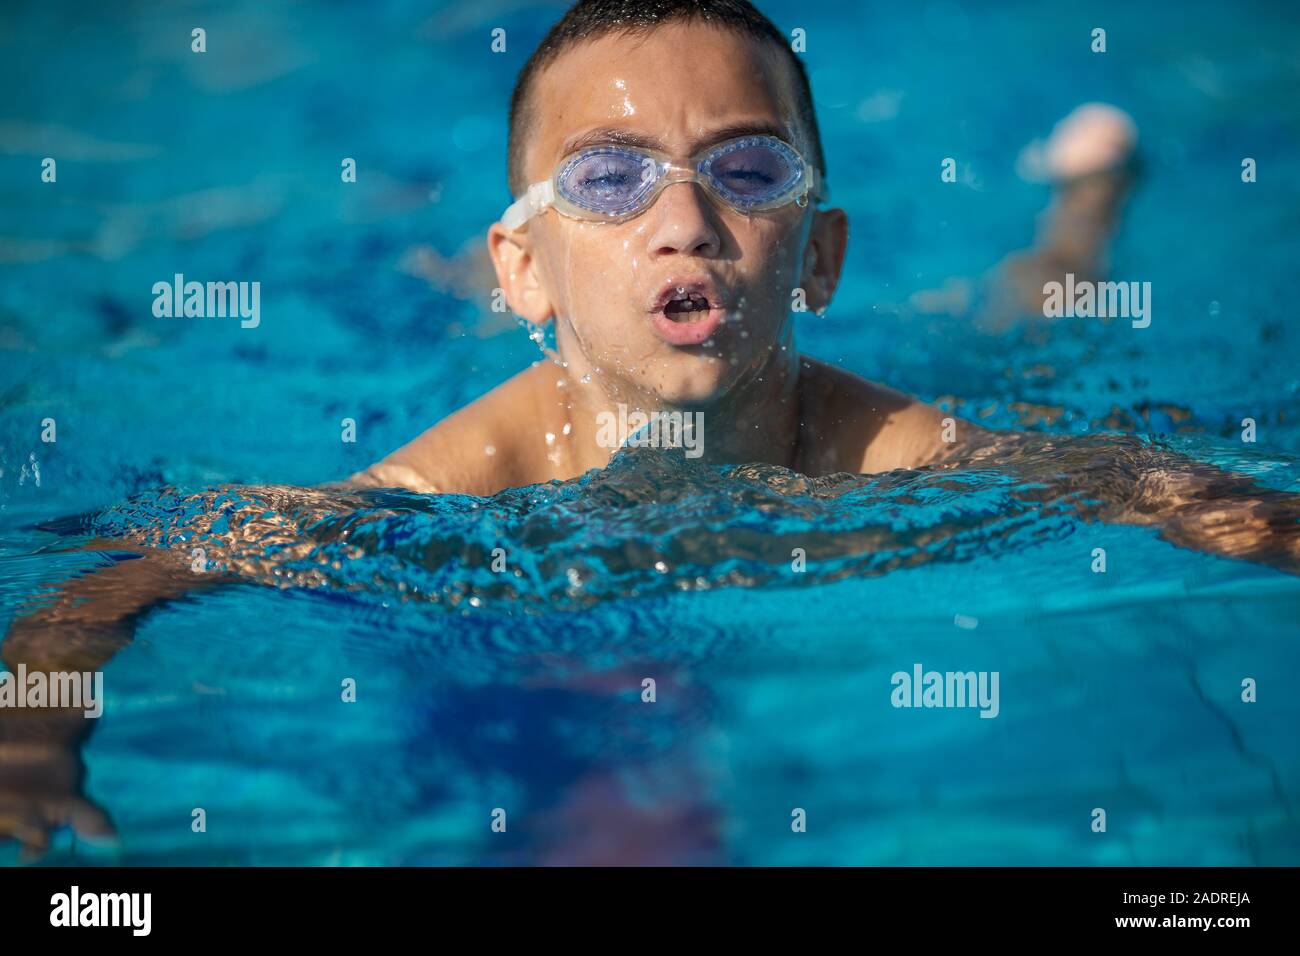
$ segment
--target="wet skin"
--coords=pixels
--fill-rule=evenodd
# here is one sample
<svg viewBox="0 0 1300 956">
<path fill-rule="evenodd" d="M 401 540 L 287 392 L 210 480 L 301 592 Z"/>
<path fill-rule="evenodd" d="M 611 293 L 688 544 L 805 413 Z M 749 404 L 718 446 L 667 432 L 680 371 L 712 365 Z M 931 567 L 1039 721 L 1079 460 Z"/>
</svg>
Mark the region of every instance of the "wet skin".
<svg viewBox="0 0 1300 956">
<path fill-rule="evenodd" d="M 844 210 L 793 204 L 748 216 L 713 200 L 698 183 L 669 184 L 645 213 L 623 223 L 585 223 L 549 210 L 514 233 L 495 223 L 487 239 L 499 284 L 516 314 L 537 325 L 554 322 L 559 362 L 540 362 L 442 422 L 355 479 L 363 485 L 401 485 L 415 490 L 488 494 L 507 487 L 571 477 L 607 464 L 614 450 L 597 443 L 599 415 L 622 404 L 635 411 L 686 410 L 704 413 L 706 461 L 778 463 L 809 475 L 916 467 L 943 452 L 939 411 L 797 353 L 792 292 L 801 288 L 811 313 L 828 307 L 838 282 L 849 235 Z M 610 35 L 571 47 L 539 75 L 533 94 L 524 164 L 526 182 L 548 179 L 558 162 L 585 145 L 628 141 L 663 150 L 682 163 L 700 149 L 747 132 L 774 132 L 811 157 L 796 109 L 793 74 L 780 51 L 746 37 L 698 24 L 668 24 L 644 36 Z M 680 344 L 692 336 L 667 334 L 652 306 L 665 287 L 705 285 L 721 325 L 698 344 Z"/>
</svg>

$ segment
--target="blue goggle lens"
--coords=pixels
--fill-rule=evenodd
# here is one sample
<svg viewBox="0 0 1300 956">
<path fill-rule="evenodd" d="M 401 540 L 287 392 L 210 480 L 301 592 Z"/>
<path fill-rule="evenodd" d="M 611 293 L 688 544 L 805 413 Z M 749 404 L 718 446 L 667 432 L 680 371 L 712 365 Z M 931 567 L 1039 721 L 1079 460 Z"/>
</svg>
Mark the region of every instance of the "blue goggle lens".
<svg viewBox="0 0 1300 956">
<path fill-rule="evenodd" d="M 709 154 L 700 165 L 700 172 L 708 177 L 715 190 L 729 203 L 742 209 L 771 203 L 789 192 L 798 185 L 803 175 L 802 163 L 797 153 L 780 141 L 768 139 L 745 139 L 722 147 Z"/>
<path fill-rule="evenodd" d="M 635 208 L 652 190 L 659 173 L 658 167 L 653 158 L 615 147 L 604 147 L 579 153 L 567 163 L 558 178 L 558 191 L 568 200 L 585 209 L 613 215 L 621 215 Z"/>
<path fill-rule="evenodd" d="M 772 137 L 750 137 L 723 144 L 707 154 L 698 164 L 698 170 L 713 191 L 727 203 L 742 211 L 774 204 L 797 188 L 805 174 L 802 159 L 793 148 Z M 561 169 L 556 180 L 557 192 L 574 205 L 597 214 L 618 217 L 634 212 L 651 201 L 658 181 L 666 170 L 653 156 L 628 148 L 609 146 L 586 150 L 572 157 Z"/>
</svg>

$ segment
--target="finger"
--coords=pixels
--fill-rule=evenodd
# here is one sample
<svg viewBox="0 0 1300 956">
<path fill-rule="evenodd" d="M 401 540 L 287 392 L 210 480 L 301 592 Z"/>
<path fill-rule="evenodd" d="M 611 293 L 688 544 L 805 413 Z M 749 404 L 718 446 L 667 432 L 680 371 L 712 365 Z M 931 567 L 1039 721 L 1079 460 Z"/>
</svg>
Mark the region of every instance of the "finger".
<svg viewBox="0 0 1300 956">
<path fill-rule="evenodd" d="M 22 844 L 20 859 L 22 863 L 34 863 L 44 856 L 50 846 L 49 834 L 45 827 L 30 821 L 24 821 L 15 830 L 15 835 Z"/>
<path fill-rule="evenodd" d="M 81 798 L 75 798 L 67 815 L 67 820 L 79 836 L 93 842 L 117 842 L 118 834 L 106 812 L 96 804 Z"/>
<path fill-rule="evenodd" d="M 68 797 L 49 802 L 42 807 L 48 827 L 69 826 L 80 836 L 93 840 L 116 838 L 116 832 L 105 812 L 91 802 L 79 797 Z"/>
</svg>

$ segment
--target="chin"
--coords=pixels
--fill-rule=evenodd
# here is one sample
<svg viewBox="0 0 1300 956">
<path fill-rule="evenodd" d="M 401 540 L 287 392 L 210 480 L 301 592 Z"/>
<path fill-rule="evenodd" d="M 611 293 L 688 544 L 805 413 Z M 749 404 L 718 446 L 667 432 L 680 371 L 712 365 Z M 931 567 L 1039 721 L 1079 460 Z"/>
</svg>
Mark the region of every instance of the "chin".
<svg viewBox="0 0 1300 956">
<path fill-rule="evenodd" d="M 709 405 L 723 398 L 735 384 L 734 368 L 715 362 L 710 362 L 703 366 L 668 376 L 654 388 L 654 394 L 667 406 L 693 407 Z"/>
</svg>

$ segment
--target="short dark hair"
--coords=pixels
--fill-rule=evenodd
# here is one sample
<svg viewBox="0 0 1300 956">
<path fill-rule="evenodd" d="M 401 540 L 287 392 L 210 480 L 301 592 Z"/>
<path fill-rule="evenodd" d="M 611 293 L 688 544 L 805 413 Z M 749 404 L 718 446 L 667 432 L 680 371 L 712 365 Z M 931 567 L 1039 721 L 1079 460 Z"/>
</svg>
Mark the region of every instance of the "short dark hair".
<svg viewBox="0 0 1300 956">
<path fill-rule="evenodd" d="M 802 62 L 794 53 L 788 40 L 767 17 L 746 0 L 578 0 L 548 32 L 519 73 L 510 102 L 507 175 L 512 194 L 519 195 L 527 188 L 523 166 L 530 93 L 536 75 L 568 48 L 582 40 L 593 39 L 617 31 L 631 34 L 648 32 L 661 24 L 677 21 L 700 21 L 774 44 L 785 52 L 794 73 L 799 116 L 813 153 L 809 160 L 825 178 L 826 166 L 807 73 Z"/>
</svg>

